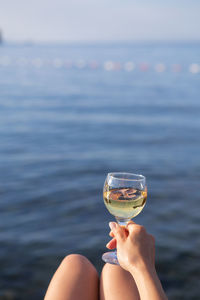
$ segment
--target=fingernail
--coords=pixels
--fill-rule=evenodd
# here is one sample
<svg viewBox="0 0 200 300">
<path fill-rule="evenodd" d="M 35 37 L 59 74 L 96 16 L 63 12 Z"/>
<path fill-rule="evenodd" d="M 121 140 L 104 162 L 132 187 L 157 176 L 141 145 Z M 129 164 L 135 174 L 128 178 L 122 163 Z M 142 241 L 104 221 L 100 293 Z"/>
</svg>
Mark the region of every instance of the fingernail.
<svg viewBox="0 0 200 300">
<path fill-rule="evenodd" d="M 114 230 L 116 227 L 116 223 L 114 222 L 109 222 L 109 226 L 111 230 Z"/>
</svg>

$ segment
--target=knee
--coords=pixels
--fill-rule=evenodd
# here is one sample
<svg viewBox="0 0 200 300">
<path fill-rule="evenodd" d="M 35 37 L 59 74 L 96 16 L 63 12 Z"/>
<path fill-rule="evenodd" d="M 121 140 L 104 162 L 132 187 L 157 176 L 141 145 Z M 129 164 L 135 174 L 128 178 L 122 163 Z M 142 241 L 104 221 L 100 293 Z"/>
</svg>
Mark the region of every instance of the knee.
<svg viewBox="0 0 200 300">
<path fill-rule="evenodd" d="M 88 274 L 94 276 L 98 276 L 97 272 L 95 268 L 92 264 L 85 256 L 77 254 L 70 254 L 64 258 L 61 264 L 62 265 L 67 268 L 72 268 L 72 270 L 75 270 L 80 273 L 83 272 L 84 274 Z"/>
<path fill-rule="evenodd" d="M 71 254 L 69 255 L 68 255 L 63 259 L 62 264 L 72 265 L 76 265 L 83 266 L 88 265 L 89 261 L 85 256 L 77 254 Z"/>
<path fill-rule="evenodd" d="M 103 273 L 109 276 L 113 273 L 119 272 L 123 270 L 120 266 L 107 263 L 106 263 L 103 268 L 102 270 L 102 274 Z"/>
<path fill-rule="evenodd" d="M 101 275 L 105 278 L 112 278 L 114 276 L 128 276 L 128 277 L 131 275 L 120 266 L 116 265 L 114 265 L 106 263 L 103 268 L 102 270 L 102 274 Z"/>
</svg>

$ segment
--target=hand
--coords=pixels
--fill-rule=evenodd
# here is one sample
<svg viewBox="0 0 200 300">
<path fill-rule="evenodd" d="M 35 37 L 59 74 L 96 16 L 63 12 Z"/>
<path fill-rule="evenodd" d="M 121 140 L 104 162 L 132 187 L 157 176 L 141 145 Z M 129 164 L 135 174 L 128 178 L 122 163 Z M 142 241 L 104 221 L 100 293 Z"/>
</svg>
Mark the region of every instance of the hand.
<svg viewBox="0 0 200 300">
<path fill-rule="evenodd" d="M 117 248 L 117 255 L 120 266 L 131 273 L 135 281 L 140 295 L 140 299 L 149 300 L 149 296 L 153 300 L 168 300 L 164 292 L 161 284 L 156 272 L 155 267 L 155 240 L 153 236 L 147 233 L 144 227 L 136 224 L 132 221 L 127 224 L 126 227 L 118 225 L 117 223 L 111 222 L 109 225 L 111 229 L 110 235 L 114 238 L 106 245 L 110 249 Z"/>
<path fill-rule="evenodd" d="M 151 269 L 155 269 L 155 240 L 153 236 L 147 233 L 144 227 L 134 223 L 134 222 L 130 221 L 125 228 L 114 222 L 110 222 L 109 225 L 111 229 L 110 235 L 114 238 L 107 244 L 107 248 L 112 249 L 117 248 L 117 255 L 120 266 L 129 272 L 146 267 Z"/>
</svg>

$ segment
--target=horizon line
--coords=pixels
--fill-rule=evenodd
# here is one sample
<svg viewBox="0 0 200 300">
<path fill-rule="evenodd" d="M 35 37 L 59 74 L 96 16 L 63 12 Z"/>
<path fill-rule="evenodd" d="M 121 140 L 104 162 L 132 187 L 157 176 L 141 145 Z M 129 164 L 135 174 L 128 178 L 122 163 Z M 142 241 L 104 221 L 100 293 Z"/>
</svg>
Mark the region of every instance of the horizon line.
<svg viewBox="0 0 200 300">
<path fill-rule="evenodd" d="M 9 45 L 10 44 L 20 44 L 35 45 L 42 44 L 46 45 L 51 44 L 98 44 L 119 44 L 124 43 L 124 44 L 145 43 L 164 43 L 162 44 L 171 43 L 181 43 L 179 44 L 186 43 L 200 43 L 200 39 L 129 39 L 109 40 L 43 40 L 23 39 L 16 39 L 18 40 L 10 39 L 3 39 L 1 44 Z"/>
</svg>

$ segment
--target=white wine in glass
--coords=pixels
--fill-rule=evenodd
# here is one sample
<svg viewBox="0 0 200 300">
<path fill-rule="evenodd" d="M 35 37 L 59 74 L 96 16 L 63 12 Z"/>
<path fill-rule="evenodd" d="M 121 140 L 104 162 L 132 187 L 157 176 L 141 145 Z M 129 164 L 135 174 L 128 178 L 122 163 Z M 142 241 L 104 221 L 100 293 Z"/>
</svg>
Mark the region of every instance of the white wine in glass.
<svg viewBox="0 0 200 300">
<path fill-rule="evenodd" d="M 119 224 L 125 226 L 131 219 L 139 214 L 144 207 L 147 197 L 147 193 L 146 180 L 144 176 L 136 174 L 128 173 L 119 173 L 108 173 L 105 182 L 103 192 L 103 197 L 105 205 L 109 212 L 114 215 L 116 219 Z M 117 255 L 116 251 L 114 252 L 108 252 L 103 254 L 102 258 L 105 262 L 113 264 L 118 264 Z"/>
</svg>

